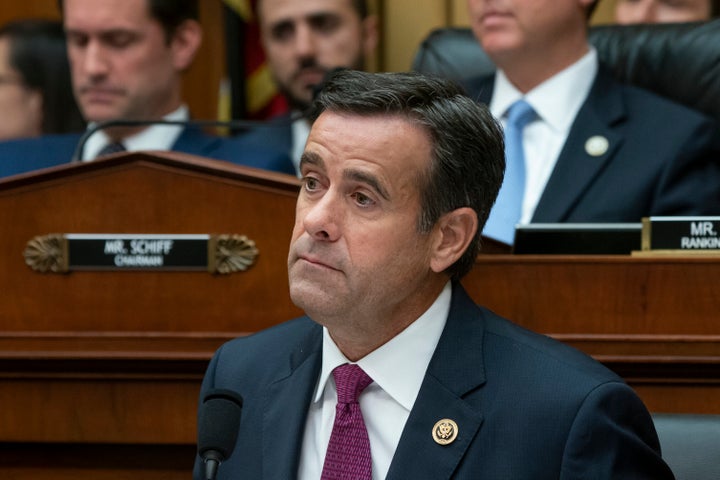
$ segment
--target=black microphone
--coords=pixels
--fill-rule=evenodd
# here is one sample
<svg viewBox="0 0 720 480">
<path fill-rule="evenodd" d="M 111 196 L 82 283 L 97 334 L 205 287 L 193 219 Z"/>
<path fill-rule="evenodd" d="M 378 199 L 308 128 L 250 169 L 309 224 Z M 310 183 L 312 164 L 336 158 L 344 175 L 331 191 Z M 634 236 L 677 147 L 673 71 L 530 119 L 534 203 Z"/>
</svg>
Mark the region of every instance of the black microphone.
<svg viewBox="0 0 720 480">
<path fill-rule="evenodd" d="M 222 389 L 214 389 L 207 392 L 202 401 L 198 421 L 198 454 L 203 459 L 205 467 L 205 480 L 214 480 L 216 476 L 219 465 L 230 457 L 235 447 L 239 431 L 242 405 L 243 401 L 241 396 L 234 391 Z"/>
<path fill-rule="evenodd" d="M 85 146 L 89 138 L 98 131 L 116 127 L 145 127 L 159 125 L 178 126 L 202 129 L 202 128 L 219 127 L 227 128 L 235 132 L 247 131 L 261 126 L 268 125 L 269 121 L 237 120 L 222 121 L 220 120 L 165 120 L 161 119 L 151 120 L 141 120 L 117 119 L 99 122 L 86 130 L 79 140 L 72 157 L 71 162 L 82 162 Z M 305 116 L 301 113 L 293 112 L 289 120 L 290 123 Z"/>
</svg>

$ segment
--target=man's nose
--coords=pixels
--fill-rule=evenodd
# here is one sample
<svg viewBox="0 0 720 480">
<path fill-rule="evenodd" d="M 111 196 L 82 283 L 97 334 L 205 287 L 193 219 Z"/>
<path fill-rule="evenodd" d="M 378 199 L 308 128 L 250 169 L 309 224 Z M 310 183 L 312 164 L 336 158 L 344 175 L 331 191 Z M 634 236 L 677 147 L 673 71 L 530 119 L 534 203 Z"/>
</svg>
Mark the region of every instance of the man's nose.
<svg viewBox="0 0 720 480">
<path fill-rule="evenodd" d="M 298 57 L 305 58 L 311 58 L 316 56 L 316 37 L 311 27 L 307 25 L 300 25 L 297 31 L 295 41 L 295 50 Z"/>
<path fill-rule="evenodd" d="M 86 75 L 94 77 L 106 75 L 109 69 L 109 58 L 106 51 L 99 42 L 90 42 L 86 48 L 83 63 L 83 69 Z"/>
<path fill-rule="evenodd" d="M 303 222 L 306 231 L 314 238 L 318 240 L 329 241 L 334 241 L 339 238 L 341 231 L 342 212 L 333 193 L 327 192 L 323 197 L 310 205 L 305 211 L 305 215 Z"/>
</svg>

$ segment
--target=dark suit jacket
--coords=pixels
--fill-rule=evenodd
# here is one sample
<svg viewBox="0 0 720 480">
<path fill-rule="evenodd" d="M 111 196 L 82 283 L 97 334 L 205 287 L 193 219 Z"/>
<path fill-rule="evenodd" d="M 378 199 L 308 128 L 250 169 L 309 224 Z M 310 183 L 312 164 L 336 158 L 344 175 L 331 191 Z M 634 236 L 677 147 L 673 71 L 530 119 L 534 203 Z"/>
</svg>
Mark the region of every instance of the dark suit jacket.
<svg viewBox="0 0 720 480">
<path fill-rule="evenodd" d="M 230 141 L 221 137 L 210 136 L 197 129 L 185 128 L 173 146 L 173 150 L 267 170 L 282 171 L 290 160 L 285 153 L 270 147 L 261 148 L 236 141 Z M 63 164 L 71 161 L 82 134 L 64 134 L 62 135 L 50 135 L 28 139 L 0 142 L 0 177 L 18 174 Z"/>
<path fill-rule="evenodd" d="M 701 114 L 640 89 L 621 84 L 602 67 L 570 130 L 569 135 L 538 204 L 531 222 L 639 222 L 644 215 L 720 215 L 720 133 L 715 123 Z M 464 85 L 470 96 L 489 104 L 493 87 L 493 75 L 467 81 Z M 594 135 L 601 135 L 609 141 L 609 148 L 604 155 L 595 158 L 585 151 L 585 142 Z"/>
<path fill-rule="evenodd" d="M 547 337 L 532 333 L 474 304 L 461 287 L 455 285 L 448 319 L 391 463 L 387 480 L 428 479 L 554 480 L 587 479 L 672 479 L 672 475 L 658 454 L 659 446 L 650 415 L 632 389 L 613 373 L 584 354 Z M 236 339 L 222 346 L 212 359 L 203 382 L 201 398 L 210 387 L 238 391 L 244 398 L 239 437 L 233 454 L 219 469 L 218 480 L 246 478 L 285 480 L 296 478 L 305 419 L 321 366 L 322 328 L 306 316 L 248 337 Z M 454 442 L 444 447 L 433 442 L 431 431 L 436 422 L 446 417 L 457 422 L 459 434 Z M 200 460 L 195 467 L 195 478 L 200 479 Z"/>
<path fill-rule="evenodd" d="M 279 169 L 286 173 L 297 174 L 292 159 L 292 146 L 293 142 L 292 133 L 292 116 L 288 113 L 273 118 L 273 119 L 246 132 L 238 134 L 237 139 L 244 144 L 257 148 L 261 148 L 270 146 L 287 154 L 288 163 Z"/>
</svg>

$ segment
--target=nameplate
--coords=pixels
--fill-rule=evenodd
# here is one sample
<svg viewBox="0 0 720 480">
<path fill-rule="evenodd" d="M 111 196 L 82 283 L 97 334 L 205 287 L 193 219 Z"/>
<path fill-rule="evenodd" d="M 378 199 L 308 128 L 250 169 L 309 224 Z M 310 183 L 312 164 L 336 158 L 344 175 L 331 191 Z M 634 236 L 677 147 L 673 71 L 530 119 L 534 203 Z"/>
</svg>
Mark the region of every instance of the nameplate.
<svg viewBox="0 0 720 480">
<path fill-rule="evenodd" d="M 35 271 L 61 273 L 78 270 L 97 270 L 208 271 L 214 273 L 229 273 L 246 270 L 253 264 L 258 253 L 253 241 L 242 235 L 176 234 L 79 234 L 74 233 L 37 236 L 29 241 L 24 253 L 26 264 Z"/>
<path fill-rule="evenodd" d="M 642 220 L 643 227 L 642 234 L 642 251 L 669 251 L 702 252 L 715 253 L 720 252 L 720 217 L 647 217 Z"/>
</svg>

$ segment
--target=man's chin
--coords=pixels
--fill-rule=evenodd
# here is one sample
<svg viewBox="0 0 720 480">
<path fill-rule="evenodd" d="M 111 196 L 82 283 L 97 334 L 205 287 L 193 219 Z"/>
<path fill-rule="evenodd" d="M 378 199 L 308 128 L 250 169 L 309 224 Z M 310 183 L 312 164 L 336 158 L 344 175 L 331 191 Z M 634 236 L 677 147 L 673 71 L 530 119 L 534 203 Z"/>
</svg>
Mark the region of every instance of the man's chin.
<svg viewBox="0 0 720 480">
<path fill-rule="evenodd" d="M 125 118 L 129 118 L 124 105 L 119 104 L 116 102 L 104 100 L 105 101 L 85 101 L 80 104 L 83 115 L 87 122 L 102 122 Z"/>
<path fill-rule="evenodd" d="M 122 113 L 115 111 L 93 109 L 89 109 L 84 111 L 83 115 L 87 122 L 99 123 L 126 118 Z"/>
</svg>

